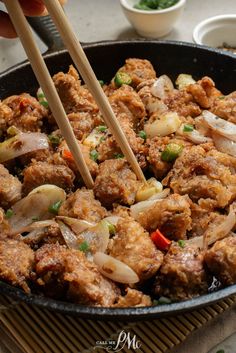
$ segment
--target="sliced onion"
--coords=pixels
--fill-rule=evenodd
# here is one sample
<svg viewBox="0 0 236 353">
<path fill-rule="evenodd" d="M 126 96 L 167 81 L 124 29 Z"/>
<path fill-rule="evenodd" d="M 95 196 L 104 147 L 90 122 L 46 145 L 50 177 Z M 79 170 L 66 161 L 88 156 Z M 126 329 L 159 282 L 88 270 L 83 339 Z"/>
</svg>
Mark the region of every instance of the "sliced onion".
<svg viewBox="0 0 236 353">
<path fill-rule="evenodd" d="M 21 241 L 25 242 L 25 243 L 29 244 L 34 243 L 32 244 L 38 243 L 44 238 L 46 234 L 45 232 L 45 228 L 39 228 L 41 229 L 37 229 L 33 230 L 26 235 L 21 237 Z"/>
<path fill-rule="evenodd" d="M 193 246 L 195 246 L 201 249 L 203 249 L 204 245 L 204 241 L 203 236 L 199 236 L 197 237 L 196 237 L 189 239 L 186 241 L 188 244 L 188 245 Z"/>
<path fill-rule="evenodd" d="M 78 239 L 73 231 L 66 225 L 61 221 L 59 219 L 57 222 L 60 228 L 60 230 L 67 246 L 69 247 L 67 248 L 78 250 L 79 248 L 79 246 Z"/>
<path fill-rule="evenodd" d="M 91 133 L 87 136 L 83 142 L 83 144 L 91 148 L 91 149 L 95 149 L 100 143 L 101 142 L 101 138 L 105 136 L 104 135 L 103 132 L 97 130 L 99 129 L 96 128 L 94 129 L 93 129 Z"/>
<path fill-rule="evenodd" d="M 100 252 L 97 252 L 94 256 L 93 260 L 96 265 L 97 265 L 100 272 L 106 277 L 107 277 L 116 282 L 127 284 L 133 284 L 139 282 L 139 279 L 137 275 L 129 266 L 113 257 Z"/>
<path fill-rule="evenodd" d="M 110 236 L 108 224 L 107 222 L 102 220 L 95 226 L 86 230 L 79 235 L 80 237 L 81 238 L 89 244 L 91 248 L 91 252 L 94 253 L 98 251 L 101 252 L 105 252 L 107 248 L 109 240 L 109 236 Z"/>
<path fill-rule="evenodd" d="M 172 91 L 174 88 L 173 84 L 170 78 L 166 75 L 162 75 L 155 81 L 151 88 L 151 92 L 153 96 L 158 97 L 156 98 L 164 99 L 168 93 Z"/>
<path fill-rule="evenodd" d="M 196 144 L 200 144 L 210 142 L 211 140 L 212 139 L 201 134 L 198 130 L 194 129 L 193 130 L 188 132 L 184 131 L 184 128 L 185 124 L 182 124 L 178 130 L 177 129 L 177 134 L 184 137 L 188 140 Z"/>
<path fill-rule="evenodd" d="M 121 218 L 122 217 L 116 216 L 109 216 L 107 217 L 102 220 L 110 223 L 113 225 L 116 226 L 118 222 Z"/>
<path fill-rule="evenodd" d="M 161 192 L 155 194 L 148 199 L 149 200 L 155 200 L 162 199 L 166 198 L 169 194 L 170 193 L 170 189 L 168 188 L 165 189 Z"/>
<path fill-rule="evenodd" d="M 236 141 L 236 125 L 232 123 L 220 118 L 212 113 L 208 111 L 203 111 L 202 115 L 203 117 L 204 122 L 214 131 L 221 135 L 222 135 L 231 140 Z"/>
<path fill-rule="evenodd" d="M 75 234 L 78 234 L 86 230 L 87 229 L 95 226 L 95 223 L 87 222 L 89 221 L 74 218 L 63 216 L 57 216 L 56 219 L 61 221 L 70 227 Z"/>
<path fill-rule="evenodd" d="M 214 243 L 218 240 L 222 239 L 227 236 L 234 227 L 236 223 L 236 215 L 234 210 L 232 206 L 230 206 L 229 213 L 225 220 L 219 225 L 217 225 L 209 230 L 208 229 L 204 235 L 205 241 L 208 246 Z"/>
<path fill-rule="evenodd" d="M 151 123 L 147 123 L 144 128 L 145 132 L 146 132 L 147 136 L 151 138 L 157 136 L 166 136 L 171 134 L 177 131 L 181 124 L 181 120 L 176 112 L 168 112 L 160 117 L 159 119 Z"/>
<path fill-rule="evenodd" d="M 144 201 L 148 199 L 154 195 L 162 192 L 163 188 L 162 184 L 154 178 L 153 177 L 148 180 L 147 179 L 147 184 L 143 184 L 138 190 L 136 194 L 136 202 Z"/>
<path fill-rule="evenodd" d="M 216 149 L 220 151 L 221 152 L 226 153 L 232 156 L 236 157 L 236 142 L 233 141 L 216 133 L 212 133 L 212 136 Z"/>
<path fill-rule="evenodd" d="M 162 101 L 156 98 L 152 97 L 148 99 L 146 103 L 145 101 L 145 106 L 147 110 L 151 115 L 153 113 L 161 115 L 168 111 L 168 108 L 166 104 Z"/>
<path fill-rule="evenodd" d="M 20 133 L 13 137 L 4 141 L 4 142 L 0 143 L 0 163 L 13 159 L 17 157 L 33 151 L 44 149 L 48 149 L 49 147 L 48 139 L 46 135 L 42 133 Z"/>
<path fill-rule="evenodd" d="M 137 220 L 140 213 L 147 212 L 149 208 L 154 206 L 156 203 L 161 201 L 161 199 L 157 200 L 154 200 L 142 201 L 138 203 L 131 206 L 130 209 L 130 213 L 131 217 L 132 217 Z"/>
<path fill-rule="evenodd" d="M 63 202 L 66 198 L 66 194 L 64 190 L 54 185 L 47 184 L 38 187 L 33 190 L 24 198 L 14 204 L 12 208 L 13 212 L 13 216 L 9 220 L 10 225 L 12 233 L 17 233 L 23 228 L 34 222 L 32 221 L 36 218 L 40 220 L 47 219 L 52 219 L 55 215 L 49 212 L 48 211 L 49 207 L 57 202 L 61 201 Z"/>
<path fill-rule="evenodd" d="M 40 229 L 43 229 L 47 227 L 52 226 L 56 224 L 56 222 L 52 220 L 46 220 L 42 221 L 34 222 L 20 229 L 19 228 L 15 231 L 10 232 L 11 235 L 17 234 L 21 234 L 24 233 L 29 232 Z"/>
<path fill-rule="evenodd" d="M 181 90 L 188 86 L 188 85 L 196 83 L 196 82 L 191 75 L 187 74 L 179 74 L 177 78 L 175 83 L 176 83 L 177 88 L 180 90 Z"/>
</svg>

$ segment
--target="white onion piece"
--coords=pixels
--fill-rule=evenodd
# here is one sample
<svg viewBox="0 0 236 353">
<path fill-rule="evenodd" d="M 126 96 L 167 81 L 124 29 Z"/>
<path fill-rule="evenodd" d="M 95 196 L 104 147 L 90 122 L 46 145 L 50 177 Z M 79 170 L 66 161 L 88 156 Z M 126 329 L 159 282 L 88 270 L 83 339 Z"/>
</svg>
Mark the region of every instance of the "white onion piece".
<svg viewBox="0 0 236 353">
<path fill-rule="evenodd" d="M 44 238 L 46 234 L 45 232 L 45 228 L 39 228 L 41 229 L 37 229 L 33 230 L 26 235 L 21 237 L 21 241 L 25 242 L 25 243 L 29 244 L 33 243 L 34 244 L 38 243 Z"/>
<path fill-rule="evenodd" d="M 47 184 L 38 187 L 31 191 L 26 197 L 15 203 L 12 207 L 13 212 L 13 216 L 9 220 L 11 231 L 12 232 L 16 233 L 23 228 L 27 226 L 32 223 L 35 218 L 40 220 L 45 219 L 50 219 L 54 217 L 52 213 L 48 212 L 49 207 L 57 202 L 66 200 L 66 194 L 64 190 L 54 185 Z"/>
<path fill-rule="evenodd" d="M 59 226 L 61 232 L 66 244 L 68 247 L 68 248 L 77 250 L 79 249 L 79 245 L 78 240 L 74 232 L 66 225 L 61 221 L 58 220 L 57 222 Z"/>
<path fill-rule="evenodd" d="M 142 201 L 131 206 L 130 209 L 130 213 L 131 217 L 132 217 L 136 220 L 137 220 L 140 213 L 147 212 L 149 208 L 154 206 L 156 203 L 161 201 L 161 199 L 156 199 L 158 200 L 152 200 Z"/>
<path fill-rule="evenodd" d="M 218 117 L 212 113 L 208 111 L 203 111 L 202 114 L 204 122 L 214 131 L 221 135 L 222 135 L 231 140 L 236 141 L 236 125 L 232 123 Z"/>
<path fill-rule="evenodd" d="M 45 221 L 40 221 L 34 222 L 26 226 L 21 228 L 20 230 L 18 227 L 17 231 L 13 231 L 9 233 L 12 235 L 17 234 L 20 234 L 33 231 L 34 230 L 42 229 L 51 226 L 56 225 L 56 222 L 52 220 L 43 220 Z"/>
<path fill-rule="evenodd" d="M 158 99 L 154 98 L 156 97 L 152 97 L 148 99 L 146 103 L 145 101 L 145 106 L 149 114 L 155 113 L 161 115 L 165 113 L 168 109 L 167 105 L 162 101 Z"/>
<path fill-rule="evenodd" d="M 153 96 L 158 97 L 156 98 L 164 99 L 168 93 L 172 91 L 174 88 L 173 84 L 171 80 L 168 76 L 164 75 L 162 75 L 155 81 L 151 88 L 151 92 Z"/>
<path fill-rule="evenodd" d="M 135 200 L 136 198 L 136 202 L 144 201 L 150 199 L 151 196 L 158 194 L 156 193 L 161 193 L 163 189 L 163 185 L 153 177 L 149 179 L 148 179 L 146 183 L 147 184 L 142 184 L 140 188 L 137 190 Z"/>
<path fill-rule="evenodd" d="M 118 222 L 121 218 L 122 217 L 116 216 L 109 216 L 103 219 L 103 220 L 110 223 L 115 226 L 116 226 Z"/>
<path fill-rule="evenodd" d="M 187 244 L 191 246 L 195 246 L 201 249 L 203 249 L 204 245 L 204 241 L 203 236 L 199 236 L 186 240 Z"/>
<path fill-rule="evenodd" d="M 110 234 L 109 229 L 107 222 L 106 222 L 102 220 L 95 226 L 86 230 L 79 235 L 80 237 L 81 238 L 89 244 L 91 248 L 91 252 L 94 253 L 98 251 L 103 252 L 105 252 L 107 248 Z"/>
<path fill-rule="evenodd" d="M 63 216 L 57 216 L 56 219 L 61 221 L 70 227 L 75 234 L 78 234 L 86 230 L 87 229 L 95 226 L 95 223 L 87 222 L 89 221 L 74 218 Z"/>
<path fill-rule="evenodd" d="M 169 194 L 170 193 L 170 189 L 167 188 L 165 189 L 161 192 L 155 194 L 148 199 L 149 200 L 155 200 L 162 199 L 166 198 Z"/>
<path fill-rule="evenodd" d="M 103 132 L 97 130 L 99 129 L 96 128 L 94 129 L 93 129 L 91 133 L 87 136 L 83 142 L 83 144 L 91 148 L 91 149 L 95 149 L 100 143 L 101 142 L 101 138 L 105 136 L 104 135 Z"/>
<path fill-rule="evenodd" d="M 20 133 L 13 137 L 4 141 L 4 142 L 0 143 L 0 163 L 13 159 L 17 157 L 33 151 L 44 149 L 48 149 L 49 147 L 48 139 L 46 135 L 42 133 Z"/>
<path fill-rule="evenodd" d="M 181 90 L 188 86 L 188 85 L 196 83 L 196 82 L 191 75 L 187 74 L 179 74 L 175 82 L 176 85 L 179 90 Z"/>
<path fill-rule="evenodd" d="M 106 277 L 116 282 L 127 284 L 133 284 L 139 282 L 139 279 L 137 275 L 129 266 L 113 257 L 100 252 L 97 252 L 94 256 L 93 260 L 96 265 L 97 265 L 100 272 Z"/>
<path fill-rule="evenodd" d="M 166 136 L 171 134 L 177 131 L 181 124 L 181 120 L 176 112 L 168 112 L 160 117 L 160 119 L 156 120 L 155 121 L 151 123 L 147 123 L 144 128 L 145 131 L 148 137 L 152 138 L 156 136 Z"/>
<path fill-rule="evenodd" d="M 234 227 L 236 223 L 236 215 L 234 210 L 232 206 L 230 206 L 229 213 L 225 220 L 220 224 L 215 226 L 215 227 L 210 229 L 208 232 L 208 229 L 204 235 L 206 243 L 208 246 L 214 243 L 218 240 L 222 239 L 227 236 Z"/>
<path fill-rule="evenodd" d="M 183 136 L 184 137 L 188 140 L 196 144 L 199 144 L 206 143 L 211 141 L 211 138 L 205 136 L 201 134 L 198 130 L 194 129 L 192 130 L 194 131 L 187 131 L 189 132 L 184 131 L 184 128 L 185 124 L 182 124 L 178 130 L 177 131 L 177 135 Z"/>
<path fill-rule="evenodd" d="M 233 141 L 227 138 L 215 133 L 212 133 L 213 140 L 216 148 L 218 150 L 221 152 L 226 153 L 232 156 L 236 157 L 236 142 Z"/>
</svg>

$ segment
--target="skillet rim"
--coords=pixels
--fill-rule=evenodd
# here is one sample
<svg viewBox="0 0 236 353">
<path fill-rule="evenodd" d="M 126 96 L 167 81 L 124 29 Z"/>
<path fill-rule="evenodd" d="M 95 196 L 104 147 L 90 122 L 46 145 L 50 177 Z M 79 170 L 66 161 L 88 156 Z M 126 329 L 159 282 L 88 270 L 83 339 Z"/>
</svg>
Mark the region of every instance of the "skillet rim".
<svg viewBox="0 0 236 353">
<path fill-rule="evenodd" d="M 218 290 L 214 292 L 199 296 L 189 300 L 163 305 L 147 307 L 125 308 L 93 307 L 80 305 L 48 298 L 35 294 L 27 294 L 20 289 L 0 280 L 0 294 L 7 295 L 13 298 L 31 305 L 35 305 L 40 307 L 65 314 L 74 315 L 88 319 L 105 320 L 115 320 L 136 321 L 148 319 L 153 319 L 172 315 L 176 315 L 184 312 L 197 309 L 209 305 L 213 304 L 230 296 L 236 293 L 236 284 Z M 99 46 L 109 47 L 111 45 L 135 45 L 139 43 L 144 44 L 157 44 L 172 45 L 177 47 L 181 46 L 203 50 L 205 52 L 214 53 L 223 56 L 232 58 L 236 60 L 235 54 L 218 49 L 193 43 L 181 41 L 138 39 L 130 40 L 112 40 L 100 41 L 89 43 L 84 43 L 83 46 L 86 49 L 95 48 Z M 0 74 L 0 79 L 17 70 L 29 65 L 28 60 L 7 69 Z M 44 59 L 48 59 L 67 52 L 66 48 L 53 52 L 44 54 Z"/>
</svg>

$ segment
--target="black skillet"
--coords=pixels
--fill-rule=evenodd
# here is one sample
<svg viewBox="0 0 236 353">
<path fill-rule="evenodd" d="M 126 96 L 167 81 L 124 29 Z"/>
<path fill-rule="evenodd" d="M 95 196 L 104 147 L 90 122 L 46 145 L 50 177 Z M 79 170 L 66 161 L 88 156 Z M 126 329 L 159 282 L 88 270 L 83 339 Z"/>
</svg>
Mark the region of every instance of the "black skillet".
<svg viewBox="0 0 236 353">
<path fill-rule="evenodd" d="M 167 74 L 174 80 L 181 73 L 191 73 L 196 80 L 207 74 L 215 81 L 218 88 L 225 94 L 236 89 L 236 56 L 217 50 L 188 43 L 164 41 L 133 40 L 127 41 L 101 42 L 89 44 L 84 44 L 84 49 L 98 78 L 107 81 L 111 79 L 118 68 L 122 66 L 126 58 L 133 57 L 149 59 L 154 66 L 158 75 Z M 50 299 L 34 294 L 29 295 L 18 289 L 0 281 L 0 293 L 4 294 L 19 300 L 45 308 L 58 311 L 67 314 L 71 314 L 92 319 L 107 320 L 123 320 L 127 321 L 142 320 L 172 315 L 202 307 L 218 301 L 236 293 L 236 284 L 232 286 L 186 301 L 159 306 L 139 308 L 109 308 L 89 307 Z M 32 20 L 31 24 L 49 48 L 49 52 L 44 56 L 50 72 L 54 74 L 62 70 L 66 71 L 71 63 L 70 57 L 65 50 L 57 33 L 48 20 L 44 20 L 44 26 L 42 31 L 41 21 Z M 35 95 L 38 85 L 30 66 L 28 62 L 13 67 L 0 75 L 0 99 L 23 92 L 29 92 Z"/>
</svg>

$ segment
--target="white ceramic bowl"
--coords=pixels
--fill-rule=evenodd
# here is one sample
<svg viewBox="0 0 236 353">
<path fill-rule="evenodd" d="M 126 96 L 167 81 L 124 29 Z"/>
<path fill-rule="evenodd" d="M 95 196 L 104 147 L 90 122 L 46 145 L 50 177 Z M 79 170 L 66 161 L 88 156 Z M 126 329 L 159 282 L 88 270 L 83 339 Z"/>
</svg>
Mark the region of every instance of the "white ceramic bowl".
<svg viewBox="0 0 236 353">
<path fill-rule="evenodd" d="M 135 9 L 133 6 L 138 3 L 138 0 L 120 0 L 121 5 L 124 13 L 126 17 L 131 24 L 135 29 L 139 35 L 143 37 L 150 38 L 158 38 L 167 35 L 172 29 L 176 22 L 179 18 L 183 10 L 186 0 L 179 0 L 177 4 L 166 9 L 162 10 L 158 10 L 148 11 Z"/>
<path fill-rule="evenodd" d="M 229 14 L 227 15 L 222 15 L 209 18 L 205 20 L 200 23 L 194 28 L 193 35 L 193 40 L 198 44 L 210 46 L 215 47 L 222 47 L 224 43 L 232 47 L 236 47 L 236 15 Z"/>
</svg>

